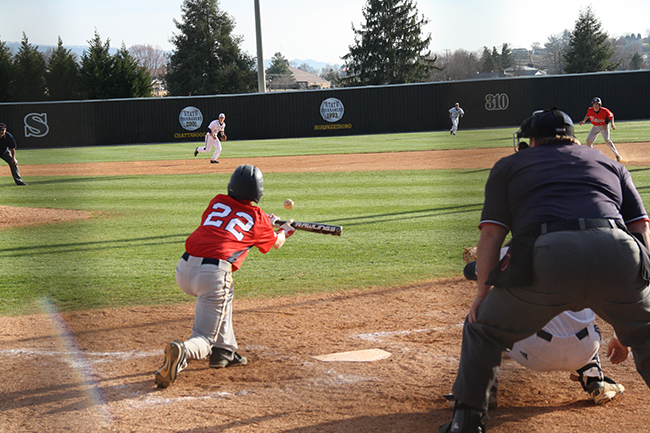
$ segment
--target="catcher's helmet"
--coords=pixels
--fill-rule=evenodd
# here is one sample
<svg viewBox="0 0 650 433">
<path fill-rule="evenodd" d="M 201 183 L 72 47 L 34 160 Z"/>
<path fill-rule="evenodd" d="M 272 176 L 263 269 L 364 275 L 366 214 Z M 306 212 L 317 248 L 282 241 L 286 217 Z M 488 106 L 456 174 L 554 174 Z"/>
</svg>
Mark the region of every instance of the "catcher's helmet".
<svg viewBox="0 0 650 433">
<path fill-rule="evenodd" d="M 554 107 L 552 109 L 543 111 L 538 111 L 524 121 L 516 135 L 518 138 L 527 137 L 552 137 L 558 135 L 574 136 L 574 125 L 572 119 L 565 113 Z"/>
<path fill-rule="evenodd" d="M 592 100 L 592 104 L 597 103 L 601 105 L 602 105 L 602 102 L 600 98 L 598 97 L 594 97 Z"/>
<path fill-rule="evenodd" d="M 233 198 L 240 200 L 259 202 L 263 194 L 263 177 L 262 172 L 256 167 L 248 164 L 237 167 L 231 176 L 228 186 L 228 195 Z"/>
</svg>

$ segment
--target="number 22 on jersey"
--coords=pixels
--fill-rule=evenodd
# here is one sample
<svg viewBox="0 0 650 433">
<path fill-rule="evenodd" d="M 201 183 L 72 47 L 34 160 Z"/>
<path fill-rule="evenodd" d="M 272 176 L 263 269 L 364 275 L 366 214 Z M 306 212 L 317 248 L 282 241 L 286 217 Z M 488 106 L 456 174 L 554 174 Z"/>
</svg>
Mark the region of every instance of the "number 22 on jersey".
<svg viewBox="0 0 650 433">
<path fill-rule="evenodd" d="M 203 223 L 204 226 L 214 226 L 220 228 L 222 228 L 233 235 L 239 241 L 243 240 L 244 236 L 243 232 L 249 232 L 254 225 L 254 220 L 252 216 L 245 212 L 237 212 L 232 216 L 232 208 L 225 204 L 218 202 L 212 206 L 213 211 L 208 215 Z M 223 226 L 225 222 L 225 228 Z"/>
</svg>

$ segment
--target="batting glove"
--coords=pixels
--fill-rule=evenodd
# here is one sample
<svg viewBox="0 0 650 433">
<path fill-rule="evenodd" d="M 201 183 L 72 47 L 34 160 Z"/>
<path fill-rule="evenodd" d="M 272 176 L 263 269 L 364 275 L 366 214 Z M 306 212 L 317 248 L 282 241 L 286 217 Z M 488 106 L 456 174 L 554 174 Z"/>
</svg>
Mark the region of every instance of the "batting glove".
<svg viewBox="0 0 650 433">
<path fill-rule="evenodd" d="M 273 214 L 267 214 L 267 217 L 269 217 L 269 219 L 272 225 L 276 225 L 274 224 L 281 219 Z"/>
<path fill-rule="evenodd" d="M 281 230 L 285 232 L 285 238 L 287 238 L 291 236 L 296 230 L 291 224 L 292 224 L 294 220 L 292 219 L 291 219 L 286 222 L 280 227 L 279 231 Z"/>
</svg>

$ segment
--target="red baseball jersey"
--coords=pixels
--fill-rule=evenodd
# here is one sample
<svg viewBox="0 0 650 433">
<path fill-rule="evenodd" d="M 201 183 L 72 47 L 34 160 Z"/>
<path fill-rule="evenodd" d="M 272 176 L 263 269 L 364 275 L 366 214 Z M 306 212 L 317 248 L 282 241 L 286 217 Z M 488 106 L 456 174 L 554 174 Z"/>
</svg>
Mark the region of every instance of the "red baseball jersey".
<svg viewBox="0 0 650 433">
<path fill-rule="evenodd" d="M 277 240 L 277 236 L 269 219 L 262 209 L 257 206 L 239 201 L 227 195 L 219 194 L 211 200 L 202 217 L 201 224 L 187 239 L 185 244 L 186 250 L 192 256 L 225 260 L 231 263 L 234 271 L 238 269 L 246 257 L 250 248 L 255 246 L 263 253 L 267 253 L 273 246 Z"/>
<path fill-rule="evenodd" d="M 589 107 L 588 111 L 587 116 L 593 125 L 600 126 L 604 125 L 613 119 L 614 115 L 609 109 L 602 107 L 596 113 L 593 107 Z"/>
</svg>

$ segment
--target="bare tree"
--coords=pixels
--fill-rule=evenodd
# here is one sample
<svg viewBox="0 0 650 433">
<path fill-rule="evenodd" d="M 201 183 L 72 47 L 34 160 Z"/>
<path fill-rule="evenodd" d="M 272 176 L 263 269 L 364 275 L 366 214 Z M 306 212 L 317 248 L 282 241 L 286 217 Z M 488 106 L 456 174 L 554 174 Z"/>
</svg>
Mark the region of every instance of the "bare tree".
<svg viewBox="0 0 650 433">
<path fill-rule="evenodd" d="M 291 62 L 290 64 L 291 66 L 308 73 L 315 74 L 313 75 L 318 75 L 318 70 L 310 65 L 306 63 L 298 64 L 300 65 L 297 65 L 293 64 L 298 62 Z"/>
<path fill-rule="evenodd" d="M 564 53 L 567 51 L 570 36 L 570 32 L 566 29 L 563 33 L 550 35 L 544 46 L 544 50 L 540 54 L 538 61 L 538 67 L 541 69 L 545 69 L 549 75 L 562 74 L 564 69 L 562 61 Z"/>
<path fill-rule="evenodd" d="M 319 76 L 333 83 L 334 84 L 338 83 L 338 80 L 340 76 L 340 72 L 341 68 L 339 65 L 327 64 L 321 70 Z"/>
<path fill-rule="evenodd" d="M 143 66 L 149 74 L 152 80 L 163 80 L 166 74 L 166 67 L 168 59 L 164 50 L 162 50 L 160 46 L 154 46 L 147 44 L 145 45 L 135 45 L 129 48 L 130 55 L 134 57 L 140 66 Z"/>
<path fill-rule="evenodd" d="M 431 81 L 451 81 L 467 79 L 478 73 L 480 69 L 480 64 L 477 53 L 471 53 L 463 49 L 459 49 L 451 53 L 447 52 L 443 55 L 437 55 L 443 66 L 438 70 L 434 70 L 431 75 Z"/>
<path fill-rule="evenodd" d="M 620 64 L 617 70 L 638 69 L 642 69 L 643 63 L 641 56 L 643 52 L 643 41 L 640 34 L 636 35 L 632 34 L 615 39 L 610 39 L 610 43 L 614 50 L 614 59 L 620 59 Z M 639 65 L 639 58 L 641 58 L 641 61 Z"/>
</svg>

